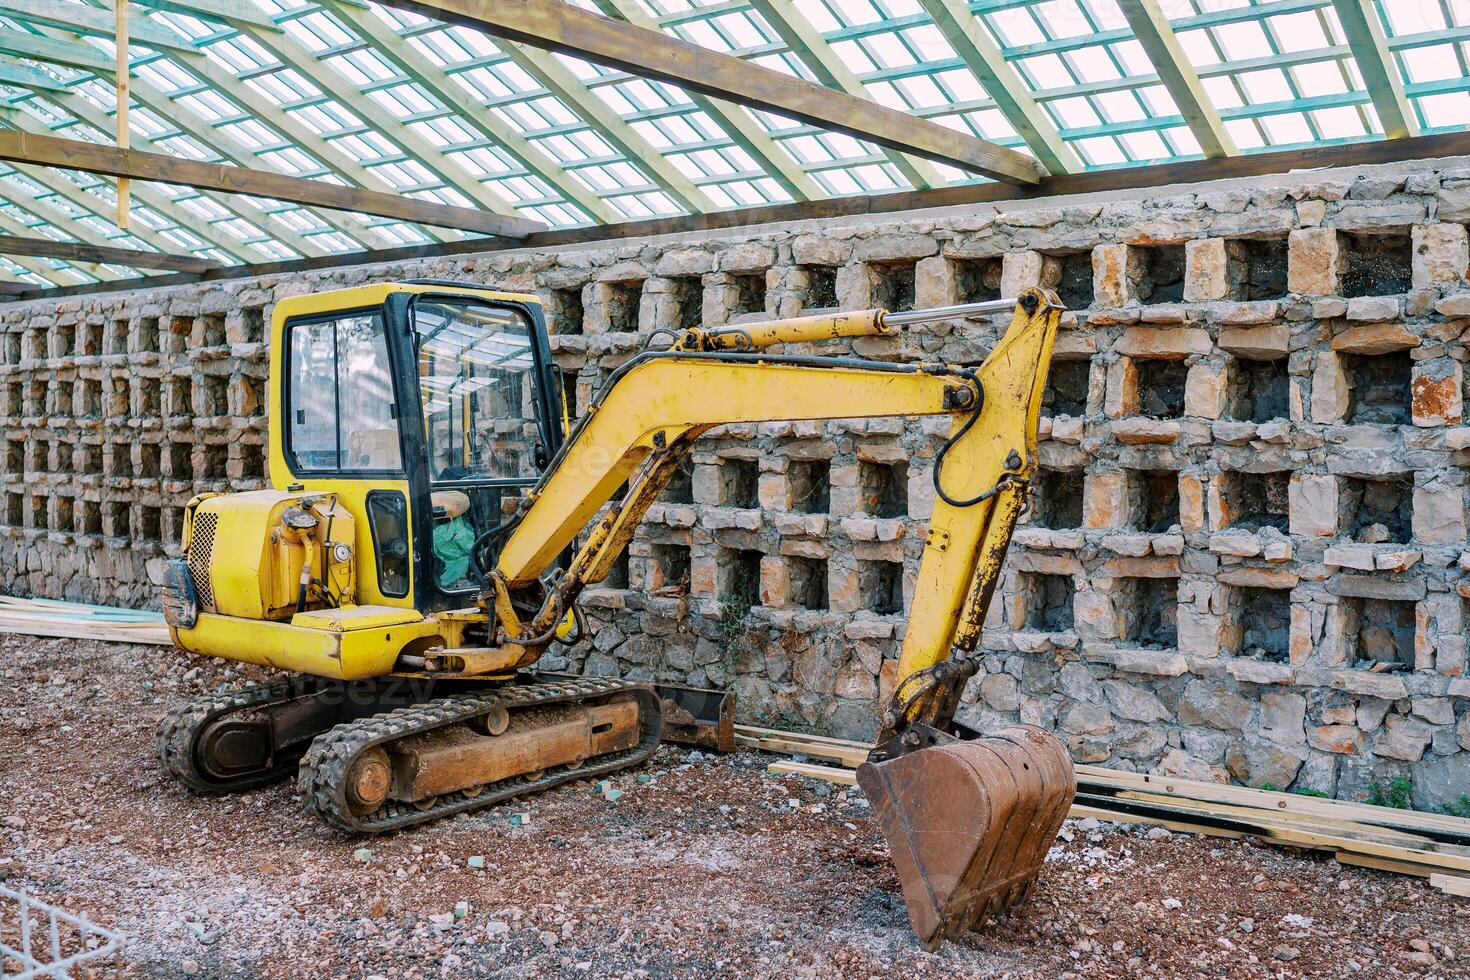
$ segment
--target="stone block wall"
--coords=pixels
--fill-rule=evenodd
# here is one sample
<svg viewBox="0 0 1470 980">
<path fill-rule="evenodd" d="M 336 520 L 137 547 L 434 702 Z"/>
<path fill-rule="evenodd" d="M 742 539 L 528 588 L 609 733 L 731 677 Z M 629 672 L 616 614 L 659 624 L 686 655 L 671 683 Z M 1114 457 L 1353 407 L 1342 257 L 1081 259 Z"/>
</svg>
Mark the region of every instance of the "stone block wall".
<svg viewBox="0 0 1470 980">
<path fill-rule="evenodd" d="M 782 225 L 536 252 L 515 251 L 0 306 L 0 589 L 80 599 L 154 605 L 164 557 L 176 552 L 180 509 L 191 492 L 260 486 L 263 477 L 265 329 L 274 300 L 308 291 L 411 275 L 450 277 L 540 293 L 576 406 L 656 330 L 882 305 L 896 309 L 995 298 L 1039 282 L 1068 302 L 1041 427 L 1041 473 L 986 626 L 984 669 L 967 691 L 963 717 L 979 726 L 1018 719 L 1058 730 L 1078 761 L 1361 797 L 1371 783 L 1408 774 L 1421 807 L 1470 793 L 1470 696 L 1464 623 L 1470 580 L 1466 527 L 1465 327 L 1470 326 L 1470 161 L 1449 161 L 1197 185 L 1160 191 Z M 946 437 L 947 420 L 875 420 L 728 426 L 701 441 L 607 581 L 586 596 L 597 627 L 589 642 L 549 657 L 552 665 L 735 689 L 745 718 L 850 735 L 871 734 L 878 700 L 890 690 L 932 498 L 932 460 Z M 978 364 L 1006 324 L 1002 317 L 941 324 L 902 336 L 803 346 L 802 351 Z"/>
</svg>

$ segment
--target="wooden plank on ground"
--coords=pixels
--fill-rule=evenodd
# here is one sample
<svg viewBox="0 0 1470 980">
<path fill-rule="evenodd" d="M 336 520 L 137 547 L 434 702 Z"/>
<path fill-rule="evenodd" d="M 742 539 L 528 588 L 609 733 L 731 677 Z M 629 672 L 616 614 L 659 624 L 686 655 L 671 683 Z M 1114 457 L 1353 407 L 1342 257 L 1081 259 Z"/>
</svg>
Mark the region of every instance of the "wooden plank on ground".
<svg viewBox="0 0 1470 980">
<path fill-rule="evenodd" d="M 849 768 L 854 768 L 866 761 L 868 749 L 851 749 L 840 746 L 831 746 L 815 742 L 807 743 L 772 737 L 753 737 L 736 732 L 736 742 L 738 746 L 790 755 L 805 755 L 815 758 L 838 763 Z"/>
<path fill-rule="evenodd" d="M 846 786 L 856 785 L 856 774 L 850 770 L 805 763 L 791 762 L 773 762 L 768 767 L 768 771 L 780 774 L 804 776 Z"/>
<path fill-rule="evenodd" d="M 1374 806 L 1368 804 L 1157 775 L 1116 770 L 1090 765 L 1077 765 L 1076 771 L 1080 787 L 1133 790 L 1179 798 L 1251 807 L 1279 814 L 1295 814 L 1335 820 L 1347 820 L 1414 833 L 1435 833 L 1444 837 L 1463 838 L 1455 843 L 1470 842 L 1470 820 L 1449 815 Z M 751 726 L 736 725 L 737 735 L 767 740 L 773 751 L 794 751 L 836 761 L 865 758 L 871 746 L 858 741 Z M 777 750 L 773 746 L 785 742 L 787 747 Z"/>
<path fill-rule="evenodd" d="M 96 627 L 82 628 L 47 622 L 18 623 L 0 620 L 0 634 L 22 635 L 38 637 L 65 638 L 157 646 L 172 646 L 172 641 L 166 629 L 148 630 L 115 630 Z"/>
<path fill-rule="evenodd" d="M 1362 854 L 1344 850 L 1340 850 L 1335 853 L 1335 858 L 1340 864 L 1356 867 L 1362 867 L 1391 873 L 1424 878 L 1432 877 L 1435 872 L 1431 868 L 1412 862 L 1402 862 L 1371 855 Z"/>
<path fill-rule="evenodd" d="M 1470 846 L 1456 846 L 1470 843 L 1470 820 L 1212 783 L 1078 766 L 1079 796 L 1071 814 L 1119 822 L 1162 825 L 1172 830 L 1235 838 L 1250 836 L 1284 846 L 1333 852 L 1342 862 L 1421 876 L 1445 872 L 1470 879 Z M 869 747 L 856 741 L 736 725 L 739 745 L 790 755 L 802 754 L 852 767 L 865 759 Z M 803 762 L 775 762 L 770 770 L 851 785 L 856 781 L 850 769 Z"/>
<path fill-rule="evenodd" d="M 773 738 L 795 742 L 825 745 L 829 746 L 856 749 L 866 753 L 872 748 L 871 744 L 853 740 L 813 734 L 786 731 L 763 727 L 738 724 L 734 726 L 737 734 L 744 735 L 755 738 Z"/>
<path fill-rule="evenodd" d="M 1143 794 L 1124 794 L 1119 798 L 1139 800 L 1157 807 L 1197 813 L 1203 816 L 1229 819 L 1261 827 L 1263 834 L 1282 834 L 1307 833 L 1338 841 L 1334 846 L 1360 853 L 1389 853 L 1381 849 L 1392 849 L 1398 860 L 1414 860 L 1422 864 L 1470 867 L 1470 848 L 1460 847 L 1399 830 L 1354 823 L 1346 820 L 1333 820 L 1288 814 L 1274 814 L 1256 809 L 1161 797 L 1149 797 Z M 1411 851 L 1420 857 L 1409 859 L 1399 851 Z"/>
<path fill-rule="evenodd" d="M 172 640 L 161 616 L 152 612 L 44 599 L 0 596 L 0 633 L 8 634 L 94 640 L 147 645 L 172 646 Z"/>
<path fill-rule="evenodd" d="M 1102 821 L 1134 825 L 1160 826 L 1177 833 L 1194 834 L 1237 840 L 1251 835 L 1242 831 L 1156 816 L 1126 813 L 1084 803 L 1074 803 L 1069 810 L 1069 817 L 1077 819 L 1093 818 Z"/>
<path fill-rule="evenodd" d="M 1430 875 L 1430 883 L 1432 887 L 1444 893 L 1464 897 L 1470 897 L 1470 877 L 1434 873 Z"/>
<path fill-rule="evenodd" d="M 1076 768 L 1079 784 L 1138 790 L 1175 797 L 1241 805 L 1287 813 L 1342 818 L 1412 831 L 1441 831 L 1470 839 L 1470 820 L 1449 815 L 1374 806 L 1363 803 L 1322 798 L 1157 775 L 1127 772 L 1080 764 Z"/>
</svg>

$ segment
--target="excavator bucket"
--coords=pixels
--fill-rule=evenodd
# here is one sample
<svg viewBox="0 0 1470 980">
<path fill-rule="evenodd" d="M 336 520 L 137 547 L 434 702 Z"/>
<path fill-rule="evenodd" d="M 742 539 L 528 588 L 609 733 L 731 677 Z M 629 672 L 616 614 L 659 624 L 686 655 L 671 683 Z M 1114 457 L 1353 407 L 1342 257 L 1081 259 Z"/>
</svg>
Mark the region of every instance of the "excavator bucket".
<svg viewBox="0 0 1470 980">
<path fill-rule="evenodd" d="M 1053 735 L 1037 727 L 1016 725 L 989 736 L 919 749 L 884 762 L 864 763 L 856 775 L 888 843 L 914 931 L 924 947 L 932 952 L 944 938 L 956 938 L 1024 898 L 1038 874 L 1075 795 L 1075 775 L 1067 750 Z"/>
</svg>

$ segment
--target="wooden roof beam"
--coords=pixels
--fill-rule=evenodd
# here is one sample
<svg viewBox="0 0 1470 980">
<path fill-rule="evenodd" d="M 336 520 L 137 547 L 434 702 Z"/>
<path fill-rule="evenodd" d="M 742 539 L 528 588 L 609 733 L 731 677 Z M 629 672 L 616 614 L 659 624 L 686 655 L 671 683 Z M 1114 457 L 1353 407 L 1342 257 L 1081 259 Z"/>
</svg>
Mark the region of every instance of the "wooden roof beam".
<svg viewBox="0 0 1470 980">
<path fill-rule="evenodd" d="M 1217 158 L 1239 155 L 1239 150 L 1184 52 L 1167 17 L 1160 8 L 1157 0 L 1118 0 L 1118 4 L 1133 32 L 1157 70 L 1161 79 L 1190 128 L 1206 157 Z"/>
<path fill-rule="evenodd" d="M 962 0 L 919 0 L 950 45 L 965 63 L 1011 125 L 1052 175 L 1077 172 L 1083 169 L 1082 161 L 1062 138 L 1056 125 L 1023 83 L 1019 75 Z"/>
<path fill-rule="evenodd" d="M 85 262 L 123 266 L 140 269 L 159 269 L 176 272 L 200 273 L 220 267 L 218 263 L 201 257 L 138 250 L 37 237 L 24 237 L 16 235 L 0 235 L 0 254 L 60 259 L 71 262 Z"/>
<path fill-rule="evenodd" d="M 943 162 L 1013 184 L 1035 186 L 1042 176 L 1038 163 L 1027 155 L 883 106 L 625 22 L 616 21 L 555 0 L 500 0 L 489 4 L 474 0 L 377 0 L 382 3 L 517 42 L 565 54 L 679 86 L 687 90 L 747 105 L 894 149 Z"/>
<path fill-rule="evenodd" d="M 204 163 L 163 154 L 121 149 L 89 142 L 11 132 L 0 132 L 0 159 L 215 190 L 367 214 L 518 239 L 543 226 L 538 222 L 476 209 L 445 205 L 391 194 L 228 165 Z"/>
<path fill-rule="evenodd" d="M 1401 73 L 1389 46 L 1372 0 L 1333 0 L 1333 5 L 1387 138 L 1400 139 L 1421 135 L 1416 113 L 1406 94 Z"/>
</svg>

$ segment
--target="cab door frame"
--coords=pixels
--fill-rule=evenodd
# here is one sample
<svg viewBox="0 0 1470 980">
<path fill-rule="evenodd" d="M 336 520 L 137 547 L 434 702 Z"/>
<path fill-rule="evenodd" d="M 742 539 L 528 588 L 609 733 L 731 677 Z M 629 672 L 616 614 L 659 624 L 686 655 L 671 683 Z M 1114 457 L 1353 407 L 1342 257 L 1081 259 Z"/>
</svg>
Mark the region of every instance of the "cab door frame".
<svg viewBox="0 0 1470 980">
<path fill-rule="evenodd" d="M 436 490 L 461 489 L 496 489 L 522 491 L 534 485 L 549 461 L 555 457 L 565 438 L 554 370 L 541 305 L 512 299 L 493 299 L 483 296 L 483 287 L 464 283 L 464 292 L 447 283 L 433 283 L 445 287 L 442 291 L 396 292 L 387 296 L 384 307 L 392 372 L 400 401 L 398 408 L 401 451 L 407 477 L 409 516 L 411 534 L 415 608 L 424 613 L 470 606 L 479 588 L 446 591 L 441 588 L 433 565 L 433 511 L 430 495 Z M 535 461 L 538 477 L 509 479 L 483 478 L 436 482 L 431 479 L 415 338 L 414 310 L 419 300 L 433 300 L 515 311 L 526 319 L 533 363 L 533 408 L 542 450 Z"/>
<path fill-rule="evenodd" d="M 399 497 L 406 511 L 412 500 L 403 467 L 383 469 L 347 468 L 302 468 L 291 441 L 294 366 L 291 344 L 294 330 L 320 323 L 338 321 L 355 316 L 374 315 L 382 318 L 384 343 L 390 356 L 388 376 L 396 408 L 400 412 L 407 394 L 392 369 L 391 360 L 397 341 L 379 289 L 355 290 L 349 301 L 339 294 L 323 293 L 281 301 L 273 314 L 269 398 L 271 402 L 268 469 L 272 487 L 279 491 L 335 495 L 356 517 L 357 592 L 359 604 L 413 607 L 414 571 L 411 561 L 402 591 L 385 589 L 378 534 L 369 503 L 380 497 Z M 399 452 L 402 457 L 401 419 L 394 419 L 400 430 Z M 340 428 L 341 417 L 333 417 L 332 425 Z M 406 521 L 403 533 L 412 541 Z"/>
</svg>

